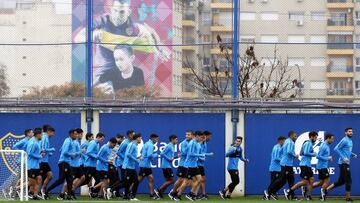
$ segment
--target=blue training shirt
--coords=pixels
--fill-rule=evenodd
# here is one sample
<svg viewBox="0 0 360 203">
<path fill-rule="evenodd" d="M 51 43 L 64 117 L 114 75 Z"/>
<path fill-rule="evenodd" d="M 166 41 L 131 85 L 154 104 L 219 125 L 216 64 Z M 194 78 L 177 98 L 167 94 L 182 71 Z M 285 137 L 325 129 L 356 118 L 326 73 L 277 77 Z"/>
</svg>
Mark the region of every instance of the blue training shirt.
<svg viewBox="0 0 360 203">
<path fill-rule="evenodd" d="M 180 151 L 180 155 L 179 166 L 180 166 L 184 167 L 184 163 L 185 163 L 188 151 L 188 147 L 190 142 L 191 141 L 186 139 L 182 141 L 179 146 Z"/>
<path fill-rule="evenodd" d="M 198 166 L 202 166 L 203 167 L 205 163 L 205 160 L 207 152 L 207 143 L 205 140 L 202 144 L 201 142 L 201 154 L 205 154 L 205 157 L 200 157 L 198 160 Z"/>
<path fill-rule="evenodd" d="M 26 151 L 28 158 L 28 166 L 27 166 L 29 170 L 32 169 L 39 169 L 40 167 L 40 159 L 42 158 L 41 154 L 40 141 L 34 138 L 31 142 L 28 143 Z"/>
<path fill-rule="evenodd" d="M 283 155 L 281 159 L 280 164 L 282 166 L 291 166 L 292 168 L 294 160 L 297 158 L 295 152 L 295 145 L 294 141 L 290 138 L 287 138 L 283 146 Z"/>
<path fill-rule="evenodd" d="M 129 144 L 128 145 L 125 152 L 125 156 L 122 167 L 124 169 L 135 169 L 136 165 L 137 161 L 138 163 L 137 156 L 137 143 L 134 141 Z"/>
<path fill-rule="evenodd" d="M 282 155 L 283 152 L 282 147 L 280 144 L 277 144 L 273 147 L 271 155 L 271 160 L 269 168 L 270 173 L 271 172 L 280 172 L 281 170 L 280 162 Z"/>
<path fill-rule="evenodd" d="M 97 156 L 99 151 L 100 145 L 99 147 L 99 142 L 95 139 L 91 141 L 90 140 L 86 153 L 87 157 L 84 164 L 85 167 L 96 167 L 97 165 Z"/>
<path fill-rule="evenodd" d="M 168 168 L 172 168 L 172 159 L 174 159 L 174 153 L 175 149 L 173 144 L 171 143 L 170 143 L 166 145 L 165 149 L 161 152 L 160 157 L 161 155 L 161 168 L 165 169 Z"/>
<path fill-rule="evenodd" d="M 42 140 L 40 141 L 41 149 L 45 151 L 45 156 L 39 161 L 42 163 L 48 163 L 49 156 L 52 155 L 53 152 L 55 152 L 55 148 L 51 147 L 50 148 L 50 143 L 49 138 L 47 133 L 43 132 L 42 135 Z"/>
<path fill-rule="evenodd" d="M 27 145 L 27 144 L 30 139 L 29 137 L 26 137 L 24 138 L 18 142 L 14 145 L 12 147 L 13 150 L 22 150 L 26 151 Z"/>
<path fill-rule="evenodd" d="M 316 166 L 316 169 L 327 169 L 328 167 L 328 158 L 330 155 L 330 148 L 328 143 L 326 142 L 324 142 L 320 145 L 319 150 L 319 151 L 316 157 L 318 160 L 318 162 Z"/>
<path fill-rule="evenodd" d="M 347 136 L 346 136 L 336 145 L 334 149 L 340 157 L 339 156 L 338 164 L 344 164 L 344 160 L 342 159 L 347 158 L 349 161 L 349 165 L 352 155 L 353 142 L 352 139 Z"/>
<path fill-rule="evenodd" d="M 154 152 L 154 144 L 152 140 L 150 140 L 146 142 L 141 150 L 141 155 L 143 159 L 139 164 L 139 167 L 146 168 L 151 168 L 151 163 L 153 159 L 156 159 L 158 153 Z"/>
<path fill-rule="evenodd" d="M 238 166 L 239 160 L 244 161 L 245 163 L 246 159 L 243 158 L 243 154 L 242 149 L 240 146 L 236 146 L 234 145 L 230 147 L 225 156 L 229 158 L 228 163 L 227 170 L 238 170 Z M 236 150 L 233 149 L 233 147 L 236 147 Z"/>
<path fill-rule="evenodd" d="M 81 163 L 81 154 L 82 154 L 81 150 L 80 141 L 78 140 L 73 140 L 72 145 L 73 143 L 73 148 L 72 148 L 75 155 L 71 160 L 71 162 L 70 166 L 73 167 L 80 167 Z"/>
<path fill-rule="evenodd" d="M 317 154 L 313 152 L 313 142 L 310 140 L 304 142 L 301 148 L 300 154 L 302 157 L 299 165 L 302 166 L 304 166 L 311 167 L 311 163 L 312 157 L 316 157 Z"/>
<path fill-rule="evenodd" d="M 89 143 L 89 141 L 87 140 L 80 146 L 81 148 L 81 154 L 82 152 L 81 157 L 81 164 L 84 165 L 87 158 L 86 151 L 88 147 Z"/>
<path fill-rule="evenodd" d="M 188 150 L 187 157 L 184 164 L 184 167 L 189 168 L 194 168 L 198 167 L 198 159 L 201 157 L 205 157 L 205 155 L 203 154 L 201 154 L 201 147 L 199 142 L 195 140 L 191 140 L 188 146 Z"/>
<path fill-rule="evenodd" d="M 63 144 L 60 150 L 60 154 L 59 163 L 60 163 L 64 162 L 69 164 L 70 166 L 71 164 L 71 160 L 75 157 L 76 153 L 74 147 L 74 143 L 73 145 L 74 140 L 73 140 L 69 137 L 65 139 Z"/>
<path fill-rule="evenodd" d="M 98 157 L 97 163 L 96 170 L 101 171 L 108 171 L 108 160 L 111 153 L 111 149 L 109 145 L 110 144 L 106 144 L 102 146 L 99 152 L 97 157 Z"/>
<path fill-rule="evenodd" d="M 117 161 L 119 166 L 122 166 L 124 161 L 125 155 L 126 150 L 129 144 L 130 143 L 132 142 L 128 139 L 125 139 L 120 145 L 120 146 L 117 152 L 118 157 L 118 161 Z"/>
</svg>

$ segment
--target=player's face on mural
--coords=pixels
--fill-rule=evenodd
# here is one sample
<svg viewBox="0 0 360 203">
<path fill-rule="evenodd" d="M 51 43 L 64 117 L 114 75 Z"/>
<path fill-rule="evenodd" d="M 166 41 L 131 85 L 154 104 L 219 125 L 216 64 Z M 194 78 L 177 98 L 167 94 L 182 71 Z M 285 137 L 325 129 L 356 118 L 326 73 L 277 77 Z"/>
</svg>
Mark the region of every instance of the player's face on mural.
<svg viewBox="0 0 360 203">
<path fill-rule="evenodd" d="M 115 26 L 119 26 L 125 23 L 128 19 L 131 13 L 130 4 L 128 3 L 121 3 L 117 1 L 115 1 L 112 6 L 110 13 L 110 17 L 112 22 Z"/>
<path fill-rule="evenodd" d="M 125 72 L 129 69 L 133 62 L 135 58 L 135 56 L 134 55 L 130 56 L 129 55 L 127 52 L 127 51 L 120 49 L 114 51 L 114 57 L 116 65 L 121 72 Z"/>
<path fill-rule="evenodd" d="M 332 144 L 334 141 L 334 136 L 333 136 L 327 140 L 328 142 L 328 144 Z"/>
<path fill-rule="evenodd" d="M 348 137 L 352 137 L 353 135 L 353 130 L 352 129 L 348 129 L 345 133 Z"/>
<path fill-rule="evenodd" d="M 193 139 L 193 136 L 191 132 L 186 132 L 186 139 L 189 140 Z"/>
</svg>

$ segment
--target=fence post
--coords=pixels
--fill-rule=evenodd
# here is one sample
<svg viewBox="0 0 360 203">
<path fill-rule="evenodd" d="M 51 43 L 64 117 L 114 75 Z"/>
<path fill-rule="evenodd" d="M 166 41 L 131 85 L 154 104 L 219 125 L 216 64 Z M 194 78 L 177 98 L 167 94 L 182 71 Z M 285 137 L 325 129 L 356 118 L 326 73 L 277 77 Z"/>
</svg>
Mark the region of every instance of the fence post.
<svg viewBox="0 0 360 203">
<path fill-rule="evenodd" d="M 239 20 L 238 22 L 239 16 L 239 1 L 241 0 L 233 0 L 233 37 L 232 54 L 233 62 L 232 67 L 233 71 L 232 80 L 232 99 L 234 102 L 238 100 L 238 72 L 238 53 L 239 45 L 238 41 L 239 33 Z M 233 124 L 233 137 L 234 139 L 237 135 L 237 126 L 239 119 L 238 115 L 239 113 L 238 111 L 235 107 L 232 111 L 232 115 L 231 119 Z"/>
<path fill-rule="evenodd" d="M 86 96 L 88 99 L 92 99 L 93 94 L 92 93 L 92 76 L 93 56 L 92 52 L 93 46 L 92 37 L 93 17 L 93 0 L 87 0 L 87 13 L 86 11 L 87 17 L 87 24 L 86 33 L 87 37 L 86 44 L 86 52 L 87 68 L 87 72 L 86 79 L 87 83 L 86 87 L 87 91 Z M 87 116 L 87 132 L 91 132 L 92 118 L 92 109 L 87 109 L 87 113 L 89 113 Z"/>
</svg>

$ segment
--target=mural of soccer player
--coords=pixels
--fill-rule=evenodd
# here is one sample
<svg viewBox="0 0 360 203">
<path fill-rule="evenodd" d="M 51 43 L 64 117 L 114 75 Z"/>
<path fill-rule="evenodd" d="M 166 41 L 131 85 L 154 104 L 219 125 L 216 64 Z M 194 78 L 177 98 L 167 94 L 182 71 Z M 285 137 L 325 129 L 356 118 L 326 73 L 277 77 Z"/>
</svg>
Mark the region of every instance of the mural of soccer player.
<svg viewBox="0 0 360 203">
<path fill-rule="evenodd" d="M 113 0 L 111 6 L 110 13 L 104 15 L 94 22 L 93 37 L 94 42 L 98 43 L 96 46 L 94 63 L 98 67 L 94 69 L 93 78 L 93 84 L 94 86 L 100 83 L 100 77 L 108 70 L 115 66 L 113 50 L 117 44 L 144 45 L 161 45 L 159 36 L 156 31 L 145 23 L 136 23 L 132 20 L 131 15 L 132 12 L 131 7 L 130 0 Z M 168 61 L 170 58 L 171 52 L 166 46 L 133 46 L 133 50 L 149 53 L 154 53 L 161 61 Z M 78 36 L 85 36 L 85 29 L 78 34 Z M 76 37 L 74 41 L 79 41 L 80 38 Z"/>
<path fill-rule="evenodd" d="M 97 86 L 103 88 L 105 92 L 115 92 L 121 89 L 144 86 L 144 75 L 142 70 L 134 65 L 133 63 L 135 59 L 135 55 L 134 55 L 132 47 L 128 45 L 117 45 L 114 50 L 114 57 L 116 66 L 112 67 L 113 68 L 107 70 L 101 75 L 99 80 L 100 84 Z"/>
</svg>

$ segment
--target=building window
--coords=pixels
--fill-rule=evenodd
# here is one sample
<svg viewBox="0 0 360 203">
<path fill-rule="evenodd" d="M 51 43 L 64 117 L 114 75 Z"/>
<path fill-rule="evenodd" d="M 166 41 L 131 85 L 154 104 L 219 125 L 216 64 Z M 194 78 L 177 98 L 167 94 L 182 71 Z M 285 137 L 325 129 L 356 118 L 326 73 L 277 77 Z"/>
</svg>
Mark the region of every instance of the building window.
<svg viewBox="0 0 360 203">
<path fill-rule="evenodd" d="M 326 35 L 311 35 L 310 38 L 310 42 L 313 43 L 327 43 L 327 39 Z"/>
<path fill-rule="evenodd" d="M 279 39 L 278 40 L 278 35 L 262 35 L 261 38 L 261 42 L 268 43 L 278 43 Z"/>
<path fill-rule="evenodd" d="M 288 42 L 291 43 L 305 43 L 305 36 L 303 35 L 289 35 L 288 38 Z"/>
<path fill-rule="evenodd" d="M 202 13 L 202 17 L 203 25 L 206 26 L 210 26 L 211 24 L 211 19 L 212 21 L 211 14 L 210 12 L 204 12 Z"/>
<path fill-rule="evenodd" d="M 318 67 L 325 67 L 326 65 L 326 61 L 324 57 L 318 57 L 314 58 L 311 58 L 311 66 Z"/>
<path fill-rule="evenodd" d="M 221 12 L 219 15 L 219 21 L 218 21 L 220 26 L 226 26 L 231 27 L 232 25 L 232 12 Z"/>
<path fill-rule="evenodd" d="M 210 58 L 208 57 L 204 57 L 203 60 L 203 65 L 206 66 L 210 66 Z"/>
<path fill-rule="evenodd" d="M 356 49 L 360 49 L 360 35 L 356 35 Z"/>
<path fill-rule="evenodd" d="M 325 12 L 311 12 L 311 20 L 314 21 L 326 21 L 326 16 Z"/>
<path fill-rule="evenodd" d="M 303 21 L 304 19 L 304 12 L 289 12 L 289 20 L 294 21 Z"/>
<path fill-rule="evenodd" d="M 254 12 L 240 12 L 240 20 L 245 21 L 252 21 L 256 20 L 256 13 Z M 232 21 L 231 19 L 233 18 L 230 18 L 230 24 Z"/>
<path fill-rule="evenodd" d="M 288 60 L 288 66 L 299 66 L 301 67 L 305 65 L 305 61 L 304 58 L 300 57 L 289 57 Z"/>
<path fill-rule="evenodd" d="M 249 43 L 254 43 L 255 41 L 255 37 L 256 39 L 255 35 L 241 35 L 240 38 L 240 42 Z"/>
<path fill-rule="evenodd" d="M 261 20 L 266 21 L 277 21 L 279 18 L 279 14 L 276 12 L 265 12 L 261 13 Z"/>
<path fill-rule="evenodd" d="M 270 67 L 274 65 L 276 65 L 277 61 L 277 59 L 275 58 L 267 57 L 263 57 L 261 61 L 261 65 L 265 66 L 266 67 Z"/>
<path fill-rule="evenodd" d="M 326 88 L 326 82 L 324 81 L 311 81 L 310 84 L 310 89 L 313 90 L 325 90 Z"/>
<path fill-rule="evenodd" d="M 356 72 L 360 72 L 360 58 L 356 58 L 355 62 L 356 60 L 355 67 Z"/>
<path fill-rule="evenodd" d="M 210 42 L 210 35 L 203 35 L 203 42 L 208 43 Z"/>
</svg>

